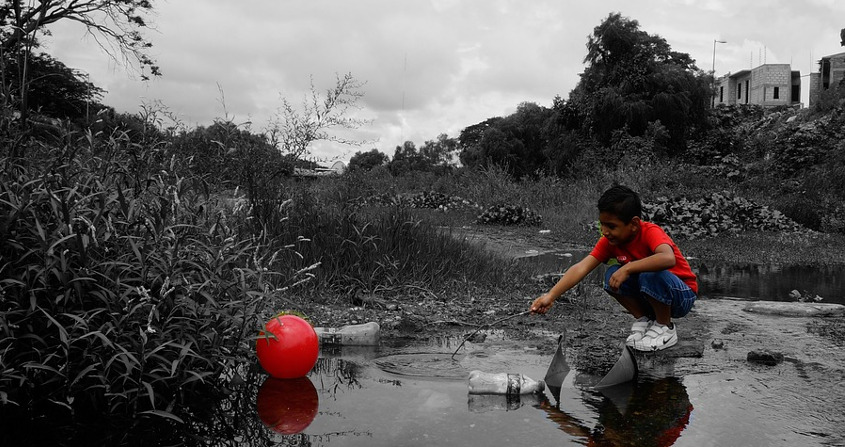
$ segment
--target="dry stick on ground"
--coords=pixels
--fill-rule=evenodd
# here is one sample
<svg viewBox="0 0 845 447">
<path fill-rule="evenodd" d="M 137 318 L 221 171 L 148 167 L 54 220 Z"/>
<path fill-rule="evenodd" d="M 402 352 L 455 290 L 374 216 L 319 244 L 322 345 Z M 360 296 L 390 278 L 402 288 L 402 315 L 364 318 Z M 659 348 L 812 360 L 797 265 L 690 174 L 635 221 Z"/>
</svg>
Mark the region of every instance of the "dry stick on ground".
<svg viewBox="0 0 845 447">
<path fill-rule="evenodd" d="M 428 323 L 433 325 L 436 324 L 450 324 L 466 326 L 478 327 L 482 327 L 483 329 L 483 325 L 480 325 L 461 321 L 457 320 L 439 320 Z"/>
<path fill-rule="evenodd" d="M 494 325 L 513 318 L 520 316 L 529 314 L 532 311 L 528 310 L 529 311 L 524 311 L 517 314 L 512 315 L 504 317 L 486 325 L 480 327 L 473 332 L 469 335 L 464 338 L 464 339 L 451 356 L 452 360 L 454 357 L 464 344 L 467 340 L 471 338 L 482 329 L 489 328 Z"/>
</svg>

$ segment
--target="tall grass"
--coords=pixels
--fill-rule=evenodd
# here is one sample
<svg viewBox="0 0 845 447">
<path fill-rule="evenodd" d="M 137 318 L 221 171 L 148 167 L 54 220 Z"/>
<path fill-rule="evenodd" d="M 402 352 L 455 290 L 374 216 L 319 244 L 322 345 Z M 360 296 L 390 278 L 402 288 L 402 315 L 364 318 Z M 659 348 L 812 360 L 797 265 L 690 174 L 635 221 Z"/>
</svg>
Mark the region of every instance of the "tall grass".
<svg viewBox="0 0 845 447">
<path fill-rule="evenodd" d="M 313 287 L 343 295 L 351 295 L 360 291 L 370 293 L 380 291 L 400 290 L 409 286 L 433 290 L 445 288 L 456 282 L 478 282 L 493 285 L 522 281 L 518 273 L 513 273 L 511 260 L 491 258 L 483 253 L 482 248 L 462 239 L 458 231 L 439 228 L 430 220 L 420 218 L 406 208 L 395 207 L 375 207 L 361 208 L 350 204 L 350 197 L 343 193 L 342 182 L 331 185 L 321 182 L 290 186 L 289 206 L 283 209 L 283 213 L 267 231 L 279 240 L 299 239 L 292 254 L 285 257 L 281 262 L 294 271 L 308 270 L 314 276 Z"/>
<path fill-rule="evenodd" d="M 25 158 L 0 157 L 0 353 L 0 401 L 4 412 L 16 407 L 37 414 L 64 409 L 69 414 L 101 413 L 182 421 L 195 395 L 214 396 L 228 380 L 227 372 L 252 361 L 252 339 L 265 315 L 268 302 L 290 279 L 273 272 L 278 253 L 270 252 L 267 237 L 243 237 L 218 214 L 213 199 L 203 195 L 198 179 L 179 176 L 174 168 L 185 161 L 166 157 L 163 145 L 138 147 L 123 134 L 99 135 L 67 133 L 57 145 L 32 144 Z"/>
</svg>

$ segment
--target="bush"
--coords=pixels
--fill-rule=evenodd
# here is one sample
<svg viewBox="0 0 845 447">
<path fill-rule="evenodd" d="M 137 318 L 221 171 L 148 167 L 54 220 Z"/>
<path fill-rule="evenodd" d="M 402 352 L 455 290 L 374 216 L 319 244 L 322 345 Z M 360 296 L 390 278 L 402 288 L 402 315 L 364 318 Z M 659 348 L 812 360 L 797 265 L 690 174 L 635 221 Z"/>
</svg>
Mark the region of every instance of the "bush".
<svg viewBox="0 0 845 447">
<path fill-rule="evenodd" d="M 673 198 L 659 197 L 655 202 L 643 203 L 643 210 L 650 220 L 662 226 L 667 233 L 676 238 L 695 239 L 716 236 L 723 233 L 736 233 L 749 230 L 760 231 L 781 231 L 791 232 L 804 230 L 800 226 L 779 211 L 732 194 L 727 191 L 710 193 L 709 197 L 693 199 L 682 196 Z"/>
<path fill-rule="evenodd" d="M 278 255 L 267 250 L 268 241 L 237 237 L 236 230 L 227 226 L 195 189 L 198 183 L 172 173 L 177 160 L 160 165 L 161 154 L 153 147 L 139 147 L 125 152 L 121 137 L 99 141 L 93 136 L 78 138 L 70 134 L 64 147 L 46 147 L 41 155 L 32 151 L 26 159 L 0 159 L 0 254 L 3 260 L 0 288 L 0 400 L 37 413 L 61 407 L 78 414 L 88 411 L 134 417 L 162 417 L 178 422 L 195 396 L 216 397 L 240 365 L 251 363 L 253 338 L 266 313 L 267 300 L 286 285 L 284 278 L 272 273 Z"/>
<path fill-rule="evenodd" d="M 514 225 L 527 226 L 538 226 L 542 223 L 542 219 L 540 215 L 534 211 L 528 208 L 502 204 L 497 204 L 486 209 L 477 219 L 477 223 L 486 224 Z"/>
</svg>

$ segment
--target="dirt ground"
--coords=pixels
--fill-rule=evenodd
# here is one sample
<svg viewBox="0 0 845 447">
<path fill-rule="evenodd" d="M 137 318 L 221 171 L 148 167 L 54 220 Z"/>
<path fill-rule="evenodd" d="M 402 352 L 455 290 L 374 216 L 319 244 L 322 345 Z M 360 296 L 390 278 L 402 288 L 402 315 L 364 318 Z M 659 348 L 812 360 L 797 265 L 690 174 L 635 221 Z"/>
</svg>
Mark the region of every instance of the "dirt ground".
<svg viewBox="0 0 845 447">
<path fill-rule="evenodd" d="M 573 366 L 581 371 L 600 374 L 608 370 L 618 357 L 620 342 L 626 338 L 632 319 L 596 285 L 588 284 L 562 297 L 547 315 L 515 315 L 526 311 L 531 301 L 549 286 L 539 284 L 513 296 L 493 291 L 478 290 L 463 296 L 440 296 L 422 289 L 408 288 L 398 297 L 362 297 L 357 304 L 329 299 L 305 311 L 317 325 L 336 326 L 376 321 L 381 325 L 383 338 L 423 338 L 446 335 L 467 336 L 481 328 L 505 329 L 516 339 L 524 340 L 526 346 L 550 353 L 555 350 L 555 334 L 566 332 L 566 342 L 569 352 L 576 353 Z M 672 357 L 700 358 L 705 352 L 723 354 L 728 351 L 718 346 L 730 346 L 730 355 L 744 357 L 749 351 L 763 349 L 781 350 L 801 361 L 815 362 L 815 354 L 821 357 L 833 346 L 845 346 L 845 317 L 817 318 L 810 316 L 790 318 L 766 316 L 743 311 L 741 302 L 700 298 L 692 312 L 677 322 L 680 344 L 661 355 Z M 588 250 L 587 246 L 561 244 L 553 234 L 531 230 L 483 226 L 466 226 L 458 236 L 483 246 L 498 257 L 513 258 L 557 250 Z M 813 344 L 817 346 L 801 350 L 798 345 Z M 788 321 L 789 332 L 780 330 Z"/>
</svg>

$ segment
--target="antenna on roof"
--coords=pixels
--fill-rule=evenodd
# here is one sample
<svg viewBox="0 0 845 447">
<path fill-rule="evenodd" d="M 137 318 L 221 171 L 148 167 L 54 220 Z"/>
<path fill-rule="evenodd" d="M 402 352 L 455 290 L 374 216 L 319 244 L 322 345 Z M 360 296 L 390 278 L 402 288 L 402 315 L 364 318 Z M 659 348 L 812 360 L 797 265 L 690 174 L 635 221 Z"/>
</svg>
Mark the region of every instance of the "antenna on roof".
<svg viewBox="0 0 845 447">
<path fill-rule="evenodd" d="M 404 114 L 405 110 L 405 87 L 407 67 L 407 52 L 405 52 L 404 57 L 403 63 L 402 86 L 401 112 L 400 135 L 400 144 L 404 143 L 404 124 L 405 118 Z"/>
</svg>

